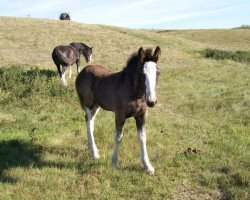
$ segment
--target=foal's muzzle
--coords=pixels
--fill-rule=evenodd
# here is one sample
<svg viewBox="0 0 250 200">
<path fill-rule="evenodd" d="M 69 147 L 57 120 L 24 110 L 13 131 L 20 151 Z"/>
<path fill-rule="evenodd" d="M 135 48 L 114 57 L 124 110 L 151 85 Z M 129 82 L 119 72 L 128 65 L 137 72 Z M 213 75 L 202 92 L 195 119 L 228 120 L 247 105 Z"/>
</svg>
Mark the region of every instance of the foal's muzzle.
<svg viewBox="0 0 250 200">
<path fill-rule="evenodd" d="M 148 99 L 147 104 L 148 107 L 153 107 L 157 104 L 157 100 L 155 101 L 149 101 Z"/>
</svg>

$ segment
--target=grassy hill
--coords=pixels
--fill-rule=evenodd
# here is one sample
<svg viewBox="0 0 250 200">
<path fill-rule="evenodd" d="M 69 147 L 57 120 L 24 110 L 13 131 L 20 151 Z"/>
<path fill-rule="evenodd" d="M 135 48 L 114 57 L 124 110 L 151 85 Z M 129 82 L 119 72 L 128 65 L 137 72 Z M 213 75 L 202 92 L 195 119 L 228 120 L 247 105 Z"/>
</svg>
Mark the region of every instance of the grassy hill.
<svg viewBox="0 0 250 200">
<path fill-rule="evenodd" d="M 102 25 L 91 25 L 65 21 L 0 17 L 0 199 L 200 199 L 249 199 L 250 159 L 249 96 L 250 64 L 249 60 L 250 42 L 250 29 L 193 30 L 135 30 Z M 125 125 L 123 142 L 121 148 L 120 159 L 122 170 L 116 171 L 111 166 L 111 157 L 113 149 L 114 118 L 113 113 L 102 111 L 97 115 L 95 127 L 96 142 L 100 150 L 101 159 L 94 162 L 87 148 L 85 121 L 74 88 L 76 69 L 73 70 L 73 79 L 68 81 L 69 87 L 62 87 L 51 57 L 52 50 L 56 45 L 74 42 L 82 42 L 94 47 L 93 63 L 101 64 L 117 71 L 124 67 L 129 56 L 141 47 L 154 47 L 158 44 L 162 50 L 160 65 L 161 72 L 158 88 L 158 106 L 150 110 L 146 125 L 148 137 L 148 153 L 156 172 L 152 177 L 144 173 L 139 158 L 139 147 L 134 120 L 128 120 Z M 204 57 L 205 49 L 210 49 L 214 54 L 219 52 L 220 56 Z M 237 52 L 243 52 L 240 59 L 233 59 Z M 81 67 L 87 65 L 82 58 Z M 222 56 L 227 53 L 232 56 Z"/>
</svg>

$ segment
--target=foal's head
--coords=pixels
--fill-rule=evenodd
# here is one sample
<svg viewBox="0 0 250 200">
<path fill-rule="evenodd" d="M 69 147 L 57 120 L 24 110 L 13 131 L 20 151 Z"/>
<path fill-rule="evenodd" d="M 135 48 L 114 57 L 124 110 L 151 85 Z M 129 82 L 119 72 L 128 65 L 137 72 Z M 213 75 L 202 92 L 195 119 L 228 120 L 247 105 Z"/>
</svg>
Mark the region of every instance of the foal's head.
<svg viewBox="0 0 250 200">
<path fill-rule="evenodd" d="M 142 47 L 138 50 L 138 54 L 139 58 L 140 66 L 144 75 L 145 75 L 145 79 L 146 97 L 146 101 L 148 106 L 150 107 L 154 107 L 154 106 L 157 102 L 156 93 L 156 89 L 157 81 L 159 73 L 157 65 L 161 52 L 160 47 L 157 46 L 155 50 L 153 55 L 152 56 L 152 51 L 151 49 L 147 49 L 145 52 Z"/>
</svg>

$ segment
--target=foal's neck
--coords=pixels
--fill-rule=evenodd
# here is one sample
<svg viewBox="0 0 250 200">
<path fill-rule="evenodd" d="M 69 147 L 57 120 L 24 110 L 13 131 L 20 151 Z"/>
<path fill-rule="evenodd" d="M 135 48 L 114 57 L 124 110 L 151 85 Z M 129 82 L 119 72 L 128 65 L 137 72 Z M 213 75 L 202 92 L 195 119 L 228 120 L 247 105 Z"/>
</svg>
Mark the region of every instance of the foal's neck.
<svg viewBox="0 0 250 200">
<path fill-rule="evenodd" d="M 130 83 L 131 83 L 137 98 L 145 98 L 145 91 L 146 93 L 145 84 L 145 76 L 140 70 L 139 63 L 139 59 L 137 55 L 135 54 L 134 53 L 128 62 L 126 67 L 124 68 L 122 72 L 124 77 L 128 77 L 126 78 L 130 79 Z"/>
</svg>

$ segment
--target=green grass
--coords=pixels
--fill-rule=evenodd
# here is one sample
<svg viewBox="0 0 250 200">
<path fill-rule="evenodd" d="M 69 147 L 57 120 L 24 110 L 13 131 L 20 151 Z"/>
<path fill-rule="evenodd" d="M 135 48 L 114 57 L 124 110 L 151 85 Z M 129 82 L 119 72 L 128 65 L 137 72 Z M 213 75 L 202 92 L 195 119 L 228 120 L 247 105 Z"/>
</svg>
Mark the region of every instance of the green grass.
<svg viewBox="0 0 250 200">
<path fill-rule="evenodd" d="M 228 52 L 243 51 L 249 50 L 246 44 L 249 30 L 211 30 L 169 31 L 135 30 L 99 25 L 91 25 L 50 20 L 8 18 L 0 17 L 0 44 L 6 48 L 0 48 L 0 195 L 0 199 L 238 199 L 249 199 L 250 160 L 249 97 L 250 63 L 243 61 L 209 59 L 199 56 L 192 52 L 202 51 L 207 47 L 214 49 L 224 49 Z M 129 55 L 142 46 L 154 47 L 159 44 L 163 50 L 160 65 L 161 72 L 158 88 L 158 105 L 150 110 L 146 124 L 149 157 L 157 172 L 152 177 L 144 173 L 139 157 L 139 147 L 134 120 L 129 118 L 124 127 L 124 138 L 121 148 L 120 156 L 121 170 L 114 170 L 111 165 L 111 157 L 113 148 L 114 114 L 101 110 L 97 115 L 95 127 L 96 143 L 100 150 L 101 160 L 93 161 L 87 147 L 86 130 L 83 113 L 80 107 L 74 87 L 75 71 L 71 80 L 67 79 L 70 86 L 62 87 L 54 65 L 51 59 L 51 51 L 55 45 L 68 43 L 74 41 L 82 41 L 94 47 L 94 63 L 102 64 L 114 70 L 118 70 L 124 67 Z M 196 149 L 198 153 L 187 152 L 187 148 Z M 224 33 L 226 39 L 220 40 Z M 213 32 L 212 40 L 208 37 Z M 86 65 L 83 60 L 81 66 Z"/>
</svg>

